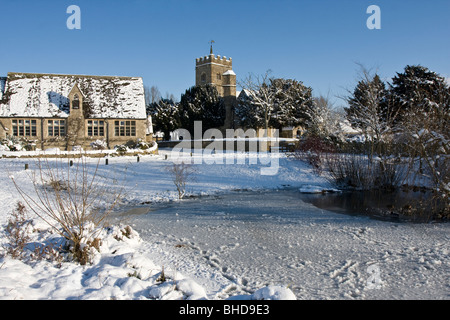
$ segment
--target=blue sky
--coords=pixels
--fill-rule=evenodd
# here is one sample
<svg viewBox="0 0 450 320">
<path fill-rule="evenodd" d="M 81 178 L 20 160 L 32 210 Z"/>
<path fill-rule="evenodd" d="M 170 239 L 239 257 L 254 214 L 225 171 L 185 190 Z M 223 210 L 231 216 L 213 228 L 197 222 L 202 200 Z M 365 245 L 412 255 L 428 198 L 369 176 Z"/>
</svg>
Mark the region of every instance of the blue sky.
<svg viewBox="0 0 450 320">
<path fill-rule="evenodd" d="M 312 88 L 315 95 L 328 95 L 340 105 L 343 101 L 334 97 L 346 94 L 345 90 L 354 88 L 358 74 L 357 62 L 375 70 L 384 78 L 390 79 L 407 65 L 421 64 L 446 77 L 450 77 L 450 0 L 419 1 L 413 0 L 338 0 L 330 1 L 320 0 L 286 1 L 247 0 L 233 1 L 175 0 L 83 1 L 79 0 L 59 1 L 0 0 L 0 19 L 2 28 L 0 40 L 0 76 L 6 76 L 7 72 L 22 72 L 132 76 L 143 77 L 145 85 L 158 87 L 162 94 L 173 93 L 178 99 L 186 89 L 195 84 L 195 58 L 209 54 L 209 40 L 215 40 L 214 53 L 233 58 L 233 67 L 239 81 L 250 73 L 262 74 L 270 68 L 273 76 L 299 80 Z M 70 30 L 66 27 L 67 7 L 73 4 L 81 8 L 81 30 Z M 367 7 L 373 4 L 381 8 L 381 30 L 370 30 L 366 27 Z"/>
</svg>

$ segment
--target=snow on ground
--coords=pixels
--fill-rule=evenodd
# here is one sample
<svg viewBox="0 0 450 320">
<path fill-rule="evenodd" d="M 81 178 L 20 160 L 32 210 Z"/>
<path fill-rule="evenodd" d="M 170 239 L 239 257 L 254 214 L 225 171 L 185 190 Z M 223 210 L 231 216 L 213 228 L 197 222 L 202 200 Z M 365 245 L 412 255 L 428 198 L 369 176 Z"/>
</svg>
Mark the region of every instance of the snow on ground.
<svg viewBox="0 0 450 320">
<path fill-rule="evenodd" d="M 115 225 L 103 231 L 100 252 L 95 255 L 93 263 L 83 266 L 67 262 L 32 261 L 27 263 L 4 256 L 0 258 L 0 299 L 277 299 L 448 299 L 450 290 L 449 224 L 410 225 L 394 224 L 325 212 L 320 216 L 306 215 L 300 223 L 276 223 L 276 211 L 267 219 L 270 223 L 257 233 L 279 246 L 275 255 L 261 243 L 254 247 L 248 242 L 253 239 L 232 217 L 214 212 L 205 225 L 199 220 L 177 225 L 184 217 L 162 219 L 160 226 L 155 216 L 152 227 L 144 228 L 138 218 L 131 223 L 133 231 L 125 236 L 124 225 Z M 188 193 L 194 195 L 218 195 L 238 190 L 274 190 L 286 187 L 311 190 L 332 188 L 329 184 L 304 164 L 280 154 L 276 155 L 279 166 L 277 175 L 261 175 L 261 169 L 269 164 L 250 163 L 248 158 L 244 164 L 208 164 L 194 165 L 196 179 L 188 184 Z M 177 203 L 177 192 L 166 169 L 170 163 L 170 151 L 161 150 L 159 155 L 141 156 L 138 163 L 136 157 L 111 157 L 107 166 L 102 159 L 87 159 L 92 168 L 100 161 L 98 175 L 105 177 L 115 177 L 126 173 L 126 193 L 122 203 L 131 206 L 138 206 L 144 203 L 172 204 Z M 3 204 L 0 216 L 1 233 L 0 244 L 5 245 L 4 229 L 10 213 L 20 198 L 9 177 L 13 176 L 19 184 L 32 194 L 29 176 L 37 167 L 34 159 L 4 159 L 0 160 L 0 198 Z M 283 284 L 264 278 L 266 274 L 285 272 L 270 269 L 270 265 L 256 267 L 250 262 L 233 265 L 233 259 L 240 255 L 249 255 L 255 249 L 255 260 L 267 259 L 275 268 L 282 267 L 288 270 Z M 44 223 L 35 218 L 33 242 L 57 241 L 58 236 L 50 232 Z M 219 161 L 222 154 L 208 155 L 208 159 Z M 250 155 L 236 154 L 236 160 Z M 303 283 L 286 283 L 300 279 Z M 163 274 L 166 278 L 165 282 L 159 281 Z M 29 164 L 29 170 L 24 170 L 25 164 Z M 4 250 L 0 245 L 0 255 Z"/>
</svg>

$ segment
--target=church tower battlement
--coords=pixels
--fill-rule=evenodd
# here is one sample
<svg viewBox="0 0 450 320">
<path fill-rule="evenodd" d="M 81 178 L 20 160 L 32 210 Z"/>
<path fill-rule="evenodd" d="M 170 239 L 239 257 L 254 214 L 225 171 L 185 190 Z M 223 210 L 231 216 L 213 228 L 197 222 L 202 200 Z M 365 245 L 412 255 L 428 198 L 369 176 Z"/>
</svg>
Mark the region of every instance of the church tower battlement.
<svg viewBox="0 0 450 320">
<path fill-rule="evenodd" d="M 216 56 L 213 54 L 202 57 L 198 58 L 197 57 L 196 62 L 197 66 L 203 64 L 203 63 L 214 62 L 220 64 L 228 64 L 231 68 L 232 64 L 232 57 L 228 58 L 225 56 L 222 57 L 219 55 Z"/>
</svg>

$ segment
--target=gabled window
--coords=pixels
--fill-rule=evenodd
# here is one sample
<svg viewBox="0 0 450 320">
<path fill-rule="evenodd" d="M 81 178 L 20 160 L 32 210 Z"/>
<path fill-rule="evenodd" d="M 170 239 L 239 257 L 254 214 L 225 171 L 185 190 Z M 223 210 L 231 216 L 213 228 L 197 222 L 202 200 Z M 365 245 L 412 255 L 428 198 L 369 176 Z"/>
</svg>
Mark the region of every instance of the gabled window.
<svg viewBox="0 0 450 320">
<path fill-rule="evenodd" d="M 75 94 L 72 101 L 72 109 L 79 109 L 80 107 L 80 102 L 78 94 Z"/>
</svg>

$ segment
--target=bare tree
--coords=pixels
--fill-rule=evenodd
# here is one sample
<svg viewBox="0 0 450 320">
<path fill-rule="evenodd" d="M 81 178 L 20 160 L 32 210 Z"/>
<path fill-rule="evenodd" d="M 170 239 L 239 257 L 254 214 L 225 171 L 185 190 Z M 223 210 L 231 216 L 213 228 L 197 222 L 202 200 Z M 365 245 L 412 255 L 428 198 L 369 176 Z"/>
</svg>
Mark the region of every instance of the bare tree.
<svg viewBox="0 0 450 320">
<path fill-rule="evenodd" d="M 342 139 L 341 135 L 342 131 L 340 125 L 343 120 L 342 115 L 335 110 L 333 105 L 330 101 L 329 97 L 320 95 L 319 97 L 314 98 L 314 104 L 306 108 L 307 119 L 306 123 L 308 127 L 308 131 L 313 135 L 317 136 L 321 138 L 327 138 L 334 137 Z"/>
<path fill-rule="evenodd" d="M 268 70 L 264 75 L 256 76 L 250 74 L 239 84 L 243 89 L 250 93 L 251 97 L 251 101 L 253 105 L 257 108 L 256 114 L 262 114 L 263 118 L 265 131 L 265 134 L 267 137 L 269 125 L 269 121 L 275 109 L 275 97 L 282 91 L 281 87 L 274 91 L 271 85 L 270 70 Z"/>
<path fill-rule="evenodd" d="M 161 98 L 161 94 L 159 90 L 156 86 L 152 86 L 150 89 L 151 99 L 151 103 L 153 103 L 158 102 Z"/>
<path fill-rule="evenodd" d="M 348 90 L 349 95 L 343 99 L 349 103 L 349 108 L 345 109 L 347 113 L 347 118 L 352 125 L 361 129 L 370 145 L 369 158 L 373 158 L 375 151 L 380 152 L 380 144 L 391 136 L 393 126 L 398 114 L 392 106 L 384 84 L 376 73 L 374 75 L 366 68 L 360 64 L 360 80 L 354 91 Z"/>
<path fill-rule="evenodd" d="M 165 97 L 166 100 L 169 100 L 175 102 L 173 103 L 177 102 L 177 100 L 174 94 L 166 92 Z"/>
<path fill-rule="evenodd" d="M 153 86 L 149 88 L 150 87 L 146 86 L 144 87 L 145 101 L 146 105 L 149 105 L 153 103 L 157 103 L 161 98 L 161 94 L 157 86 Z"/>
</svg>

